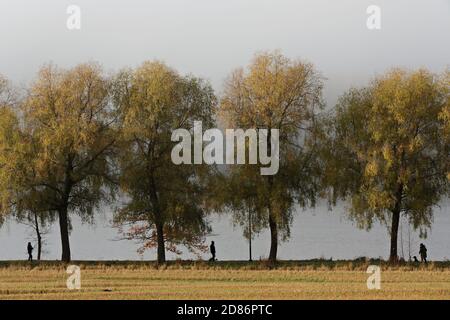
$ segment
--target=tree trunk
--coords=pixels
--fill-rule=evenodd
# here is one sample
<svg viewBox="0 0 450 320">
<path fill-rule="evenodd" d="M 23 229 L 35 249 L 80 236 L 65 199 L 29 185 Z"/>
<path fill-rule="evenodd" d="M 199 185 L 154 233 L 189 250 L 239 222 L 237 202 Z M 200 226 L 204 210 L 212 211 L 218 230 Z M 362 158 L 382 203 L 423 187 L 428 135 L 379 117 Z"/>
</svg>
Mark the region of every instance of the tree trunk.
<svg viewBox="0 0 450 320">
<path fill-rule="evenodd" d="M 38 236 L 38 248 L 37 261 L 40 261 L 41 260 L 42 244 L 41 236 L 39 234 Z"/>
<path fill-rule="evenodd" d="M 400 212 L 396 211 L 392 213 L 391 236 L 390 252 L 390 256 L 389 261 L 393 263 L 397 262 L 398 258 L 397 250 L 398 238 L 398 232 L 399 224 Z"/>
<path fill-rule="evenodd" d="M 252 224 L 251 213 L 251 209 L 249 209 L 249 241 L 249 260 L 251 263 L 252 259 Z"/>
<path fill-rule="evenodd" d="M 42 243 L 41 232 L 40 234 L 39 223 L 38 218 L 36 213 L 34 213 L 34 217 L 35 227 L 37 237 L 38 245 L 38 249 L 37 260 L 40 261 L 41 259 Z"/>
<path fill-rule="evenodd" d="M 391 235 L 390 253 L 389 262 L 394 263 L 398 261 L 398 255 L 397 251 L 398 243 L 398 233 L 400 217 L 402 205 L 403 188 L 403 184 L 399 184 L 396 194 L 396 200 L 395 205 L 392 211 Z"/>
<path fill-rule="evenodd" d="M 277 223 L 273 216 L 272 207 L 272 193 L 274 181 L 273 180 L 273 176 L 269 174 L 268 179 L 269 194 L 268 201 L 269 225 L 270 229 L 271 239 L 271 243 L 269 256 L 269 260 L 271 263 L 275 263 L 277 258 L 278 238 L 278 228 Z M 271 131 L 270 126 L 268 129 L 268 147 L 270 155 L 272 155 Z"/>
<path fill-rule="evenodd" d="M 61 238 L 62 250 L 62 255 L 61 260 L 64 262 L 70 262 L 71 260 L 70 245 L 69 241 L 68 224 L 68 218 L 67 207 L 63 208 L 58 211 Z"/>
<path fill-rule="evenodd" d="M 150 196 L 151 201 L 154 208 L 154 220 L 156 229 L 157 243 L 157 265 L 166 263 L 165 251 L 164 228 L 164 223 L 163 213 L 160 208 L 159 201 L 158 193 L 156 192 L 157 188 L 155 180 L 153 176 L 153 172 L 149 167 L 149 172 L 152 172 L 150 177 L 151 181 Z"/>
<path fill-rule="evenodd" d="M 269 214 L 269 223 L 271 239 L 271 243 L 269 257 L 269 261 L 272 262 L 276 262 L 277 257 L 278 239 L 278 230 L 276 221 L 273 218 L 271 212 Z"/>
<path fill-rule="evenodd" d="M 156 226 L 157 232 L 157 263 L 159 264 L 163 264 L 166 262 L 165 251 L 165 245 L 164 236 L 163 225 L 162 223 L 158 223 Z"/>
</svg>

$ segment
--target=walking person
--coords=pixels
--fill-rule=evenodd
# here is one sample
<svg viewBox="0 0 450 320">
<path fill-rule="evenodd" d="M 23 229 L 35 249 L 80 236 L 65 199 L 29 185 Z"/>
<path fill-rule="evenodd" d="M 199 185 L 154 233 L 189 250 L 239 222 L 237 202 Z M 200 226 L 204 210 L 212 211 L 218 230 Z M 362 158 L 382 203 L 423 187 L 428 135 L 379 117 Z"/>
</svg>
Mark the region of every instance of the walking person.
<svg viewBox="0 0 450 320">
<path fill-rule="evenodd" d="M 427 263 L 427 249 L 423 243 L 421 243 L 420 246 L 419 252 L 421 259 L 421 261 Z"/>
<path fill-rule="evenodd" d="M 32 252 L 34 248 L 32 247 L 31 242 L 28 242 L 27 248 L 28 256 L 28 261 L 32 261 Z"/>
<path fill-rule="evenodd" d="M 208 261 L 216 261 L 216 250 L 214 241 L 212 241 L 210 247 L 210 251 L 212 256 L 210 260 Z"/>
</svg>

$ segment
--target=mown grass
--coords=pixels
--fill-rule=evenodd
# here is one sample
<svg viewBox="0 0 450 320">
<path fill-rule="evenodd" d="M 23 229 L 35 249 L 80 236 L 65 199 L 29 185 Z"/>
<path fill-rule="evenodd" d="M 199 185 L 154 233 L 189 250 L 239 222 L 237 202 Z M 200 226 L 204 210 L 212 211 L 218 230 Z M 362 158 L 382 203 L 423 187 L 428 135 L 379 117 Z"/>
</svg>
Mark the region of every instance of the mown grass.
<svg viewBox="0 0 450 320">
<path fill-rule="evenodd" d="M 80 266 L 82 290 L 68 290 L 66 286 L 66 265 L 59 262 L 50 262 L 30 263 L 15 261 L 0 262 L 0 299 L 450 299 L 450 262 L 434 262 L 427 265 L 405 263 L 392 266 L 383 261 L 359 259 L 355 261 L 331 261 L 321 260 L 299 261 L 283 261 L 273 265 L 263 262 L 242 262 L 236 261 L 209 263 L 205 262 L 176 261 L 160 266 L 153 262 L 119 261 L 75 261 L 71 263 Z M 381 265 L 381 290 L 368 290 L 366 282 L 369 275 L 366 271 L 369 264 Z"/>
</svg>

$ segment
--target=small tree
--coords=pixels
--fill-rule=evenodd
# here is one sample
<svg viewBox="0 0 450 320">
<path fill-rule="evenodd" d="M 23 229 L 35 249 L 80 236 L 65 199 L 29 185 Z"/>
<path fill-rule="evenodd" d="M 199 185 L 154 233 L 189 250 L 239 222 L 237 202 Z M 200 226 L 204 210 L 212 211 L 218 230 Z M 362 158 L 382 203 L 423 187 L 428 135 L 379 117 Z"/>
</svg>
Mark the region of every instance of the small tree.
<svg viewBox="0 0 450 320">
<path fill-rule="evenodd" d="M 42 256 L 44 243 L 46 243 L 45 238 L 49 231 L 48 229 L 55 219 L 56 218 L 54 214 L 47 212 L 38 212 L 36 211 L 32 212 L 28 211 L 22 213 L 16 217 L 18 222 L 27 226 L 32 230 L 33 238 L 37 243 L 37 260 L 40 261 Z"/>
<path fill-rule="evenodd" d="M 234 226 L 238 226 L 242 228 L 244 237 L 248 240 L 249 250 L 249 261 L 252 261 L 252 239 L 268 226 L 268 218 L 264 207 L 265 200 L 261 197 L 263 193 L 259 193 L 257 185 L 260 180 L 260 173 L 253 168 L 252 165 L 240 165 L 238 166 L 232 166 L 223 172 L 216 175 L 215 180 L 211 185 L 213 185 L 213 191 L 208 198 L 209 204 L 213 207 L 216 212 L 231 213 Z"/>
<path fill-rule="evenodd" d="M 448 165 L 448 144 L 441 135 L 443 123 L 438 119 L 449 99 L 448 87 L 443 86 L 439 78 L 424 69 L 412 72 L 397 69 L 375 79 L 367 88 L 351 90 L 341 97 L 337 105 L 333 142 L 329 144 L 332 151 L 328 173 L 334 172 L 328 176 L 335 192 L 334 199 L 340 197 L 351 200 L 350 216 L 358 222 L 361 227 L 370 228 L 375 219 L 387 224 L 390 230 L 390 261 L 395 262 L 398 258 L 397 248 L 400 217 L 403 213 L 415 228 L 430 226 L 434 208 L 448 191 L 448 183 L 446 176 Z"/>
</svg>

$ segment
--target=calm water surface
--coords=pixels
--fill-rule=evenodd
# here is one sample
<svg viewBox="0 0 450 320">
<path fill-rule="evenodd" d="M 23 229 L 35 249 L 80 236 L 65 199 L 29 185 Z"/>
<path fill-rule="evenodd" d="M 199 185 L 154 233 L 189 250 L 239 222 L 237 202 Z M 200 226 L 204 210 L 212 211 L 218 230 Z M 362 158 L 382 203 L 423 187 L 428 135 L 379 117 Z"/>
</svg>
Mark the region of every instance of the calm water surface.
<svg viewBox="0 0 450 320">
<path fill-rule="evenodd" d="M 362 256 L 387 258 L 389 250 L 389 239 L 386 227 L 376 223 L 369 232 L 357 229 L 355 225 L 347 219 L 343 208 L 339 207 L 329 211 L 325 205 L 304 211 L 298 210 L 292 228 L 292 235 L 289 241 L 282 243 L 279 249 L 279 259 L 307 259 L 316 258 L 351 259 Z M 102 217 L 98 217 L 94 226 L 83 225 L 77 217 L 73 219 L 74 228 L 71 237 L 71 249 L 73 259 L 88 260 L 99 260 L 154 259 L 154 252 L 150 251 L 141 256 L 136 251 L 138 245 L 132 241 L 122 240 L 118 241 L 119 236 L 116 229 L 112 228 L 110 223 L 111 215 L 107 213 Z M 450 258 L 450 203 L 446 202 L 436 209 L 434 221 L 426 239 L 420 239 L 417 232 L 410 232 L 411 255 L 418 255 L 418 249 L 420 242 L 424 242 L 428 248 L 428 252 L 430 260 L 442 260 Z M 212 216 L 213 234 L 207 240 L 215 240 L 218 260 L 248 260 L 248 243 L 242 236 L 242 229 L 233 227 L 229 218 L 225 216 Z M 14 223 L 7 223 L 0 230 L 0 260 L 19 259 L 26 259 L 26 244 L 31 238 L 31 230 L 25 226 Z M 43 259 L 55 260 L 60 258 L 60 245 L 57 224 L 55 224 L 46 237 L 46 244 Z M 253 259 L 265 258 L 268 254 L 270 237 L 267 230 L 253 241 Z M 401 231 L 403 238 L 403 255 L 408 258 L 408 225 L 403 221 Z M 193 257 L 185 251 L 180 258 L 186 259 Z M 402 254 L 401 244 L 399 240 L 399 254 Z M 174 259 L 175 255 L 169 254 L 169 258 Z M 209 258 L 208 254 L 204 254 L 203 258 Z"/>
</svg>

